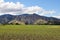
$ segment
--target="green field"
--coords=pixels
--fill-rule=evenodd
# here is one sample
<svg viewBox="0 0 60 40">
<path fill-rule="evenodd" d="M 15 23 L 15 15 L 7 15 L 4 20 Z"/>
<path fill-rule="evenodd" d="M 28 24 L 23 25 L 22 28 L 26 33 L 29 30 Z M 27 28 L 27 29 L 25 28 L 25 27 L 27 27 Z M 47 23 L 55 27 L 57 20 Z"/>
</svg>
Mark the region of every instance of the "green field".
<svg viewBox="0 0 60 40">
<path fill-rule="evenodd" d="M 0 40 L 60 40 L 60 25 L 0 25 Z"/>
</svg>

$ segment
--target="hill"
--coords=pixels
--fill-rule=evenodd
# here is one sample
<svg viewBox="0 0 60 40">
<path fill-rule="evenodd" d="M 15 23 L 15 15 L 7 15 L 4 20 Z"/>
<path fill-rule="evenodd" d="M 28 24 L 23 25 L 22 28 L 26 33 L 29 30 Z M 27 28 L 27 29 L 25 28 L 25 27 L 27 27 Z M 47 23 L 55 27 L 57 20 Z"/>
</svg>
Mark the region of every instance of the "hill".
<svg viewBox="0 0 60 40">
<path fill-rule="evenodd" d="M 16 24 L 21 24 L 22 23 L 22 24 L 60 24 L 60 19 L 57 18 L 54 18 L 54 17 L 46 17 L 46 16 L 41 16 L 36 14 L 22 14 L 22 15 L 10 15 L 10 14 L 5 14 L 5 15 L 2 15 L 0 16 L 0 24 L 10 24 L 11 23 L 13 24 L 14 22 L 17 21 L 17 23 Z M 43 20 L 42 22 L 41 20 Z M 20 21 L 21 23 L 19 23 Z M 12 20 L 15 20 L 15 21 Z M 13 22 L 12 21 L 13 21 Z"/>
</svg>

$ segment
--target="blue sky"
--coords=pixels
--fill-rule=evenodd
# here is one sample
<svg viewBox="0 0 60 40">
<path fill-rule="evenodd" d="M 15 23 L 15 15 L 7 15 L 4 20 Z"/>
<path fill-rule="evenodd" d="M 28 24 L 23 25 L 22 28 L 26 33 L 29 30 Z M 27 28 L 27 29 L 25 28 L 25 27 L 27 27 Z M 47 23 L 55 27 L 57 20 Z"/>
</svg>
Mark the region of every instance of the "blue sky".
<svg viewBox="0 0 60 40">
<path fill-rule="evenodd" d="M 57 13 L 50 14 L 50 15 L 49 14 L 45 14 L 45 16 L 55 16 L 57 17 L 58 15 L 60 18 L 60 0 L 3 0 L 6 2 L 15 2 L 13 3 L 19 2 L 23 4 L 27 7 L 33 6 L 37 6 L 41 7 L 46 10 L 53 10 Z"/>
<path fill-rule="evenodd" d="M 59 15 L 60 11 L 60 0 L 6 0 L 4 1 L 15 2 L 20 2 L 26 5 L 27 6 L 33 6 L 37 5 L 41 7 L 42 7 L 47 10 L 51 10 L 52 9 L 57 11 L 58 12 L 53 15 Z"/>
</svg>

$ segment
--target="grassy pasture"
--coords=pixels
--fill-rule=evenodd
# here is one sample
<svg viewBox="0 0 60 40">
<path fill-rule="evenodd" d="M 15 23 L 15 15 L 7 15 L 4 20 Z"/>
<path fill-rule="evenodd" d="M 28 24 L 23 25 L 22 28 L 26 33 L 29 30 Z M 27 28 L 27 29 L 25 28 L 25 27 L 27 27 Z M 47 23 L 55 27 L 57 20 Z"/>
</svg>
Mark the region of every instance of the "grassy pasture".
<svg viewBox="0 0 60 40">
<path fill-rule="evenodd" d="M 60 40 L 60 25 L 0 25 L 0 40 Z"/>
</svg>

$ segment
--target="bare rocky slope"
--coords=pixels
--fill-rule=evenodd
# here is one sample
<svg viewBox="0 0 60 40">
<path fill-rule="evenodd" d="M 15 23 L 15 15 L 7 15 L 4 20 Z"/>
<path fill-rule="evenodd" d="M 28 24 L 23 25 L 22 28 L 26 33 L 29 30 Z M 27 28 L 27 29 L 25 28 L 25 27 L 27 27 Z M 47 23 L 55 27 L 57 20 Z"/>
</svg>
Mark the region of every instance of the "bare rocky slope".
<svg viewBox="0 0 60 40">
<path fill-rule="evenodd" d="M 14 24 L 14 22 L 17 24 L 20 24 L 23 23 L 23 24 L 60 24 L 60 19 L 57 18 L 54 18 L 54 17 L 46 17 L 46 16 L 41 16 L 36 14 L 22 14 L 22 15 L 10 15 L 10 14 L 5 14 L 5 15 L 2 15 L 0 16 L 0 24 L 10 24 L 11 23 L 11 24 Z M 43 21 L 40 20 L 43 20 Z M 14 21 L 14 20 L 16 20 Z M 43 22 L 43 21 L 45 21 Z M 12 21 L 13 21 L 13 22 Z M 17 21 L 17 22 L 16 22 Z M 45 22 L 45 23 L 44 22 Z"/>
</svg>

